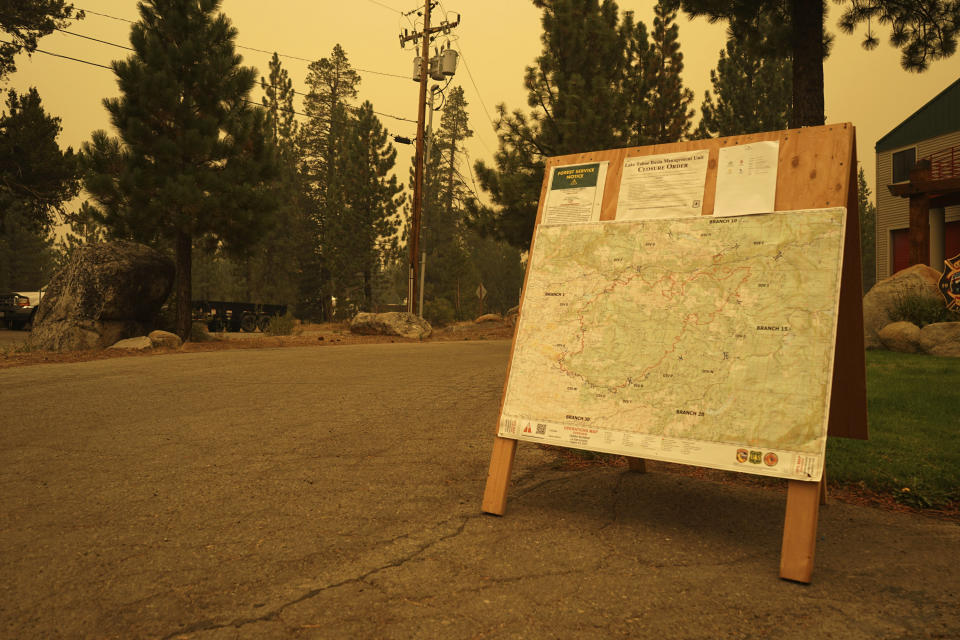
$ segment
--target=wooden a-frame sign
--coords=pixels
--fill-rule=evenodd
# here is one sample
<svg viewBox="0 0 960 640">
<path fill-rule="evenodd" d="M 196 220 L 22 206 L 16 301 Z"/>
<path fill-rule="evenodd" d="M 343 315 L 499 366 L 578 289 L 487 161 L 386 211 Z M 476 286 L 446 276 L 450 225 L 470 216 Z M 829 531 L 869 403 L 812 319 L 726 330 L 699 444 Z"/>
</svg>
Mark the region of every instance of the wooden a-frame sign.
<svg viewBox="0 0 960 640">
<path fill-rule="evenodd" d="M 548 158 L 536 223 L 541 224 L 550 174 L 553 167 L 609 161 L 602 200 L 600 221 L 615 220 L 623 164 L 626 159 L 640 156 L 702 150 L 710 151 L 701 214 L 713 215 L 719 153 L 721 148 L 775 140 L 779 143 L 775 211 L 810 209 L 845 206 L 847 211 L 834 358 L 828 422 L 828 436 L 867 439 L 866 392 L 860 257 L 855 130 L 850 123 L 711 139 L 593 152 Z M 781 551 L 780 578 L 809 584 L 812 576 L 819 505 L 826 502 L 826 476 L 824 472 L 819 482 L 788 480 L 786 510 Z M 518 441 L 496 435 L 481 509 L 488 514 L 504 515 L 511 471 Z M 635 471 L 644 471 L 644 460 L 631 457 L 630 468 Z M 516 348 L 516 335 L 511 354 Z"/>
</svg>

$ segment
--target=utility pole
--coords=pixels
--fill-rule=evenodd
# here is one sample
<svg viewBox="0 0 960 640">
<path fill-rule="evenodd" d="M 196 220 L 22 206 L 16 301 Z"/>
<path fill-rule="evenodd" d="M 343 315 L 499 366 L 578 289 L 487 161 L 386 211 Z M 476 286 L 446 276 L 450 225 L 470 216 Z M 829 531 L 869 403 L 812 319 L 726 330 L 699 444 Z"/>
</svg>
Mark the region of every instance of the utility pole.
<svg viewBox="0 0 960 640">
<path fill-rule="evenodd" d="M 423 303 L 425 284 L 426 262 L 426 212 L 422 204 L 423 200 L 429 200 L 425 198 L 427 180 L 425 174 L 424 179 L 424 186 L 421 191 L 421 213 L 420 220 L 424 235 L 421 250 L 421 254 L 419 290 L 419 316 L 423 318 Z M 431 150 L 433 143 L 433 124 L 434 100 L 436 93 L 440 91 L 440 86 L 435 84 L 430 88 L 429 111 L 429 122 L 426 129 L 426 147 L 424 159 L 424 174 L 430 165 Z"/>
<path fill-rule="evenodd" d="M 416 42 L 422 38 L 422 46 L 419 68 L 415 79 L 419 81 L 418 116 L 415 161 L 413 208 L 409 241 L 410 252 L 408 278 L 408 295 L 407 310 L 411 313 L 417 312 L 418 285 L 420 230 L 423 200 L 424 167 L 424 137 L 427 94 L 427 85 L 431 67 L 435 67 L 436 80 L 453 74 L 455 67 L 455 57 L 451 67 L 441 69 L 442 65 L 439 57 L 434 61 L 430 59 L 429 48 L 433 34 L 441 32 L 445 33 L 460 23 L 460 15 L 453 24 L 445 20 L 435 28 L 430 26 L 431 11 L 437 0 L 424 0 L 423 16 L 424 20 L 422 32 L 405 33 L 399 36 L 401 47 L 409 40 Z M 422 317 L 422 308 L 418 311 Z"/>
</svg>

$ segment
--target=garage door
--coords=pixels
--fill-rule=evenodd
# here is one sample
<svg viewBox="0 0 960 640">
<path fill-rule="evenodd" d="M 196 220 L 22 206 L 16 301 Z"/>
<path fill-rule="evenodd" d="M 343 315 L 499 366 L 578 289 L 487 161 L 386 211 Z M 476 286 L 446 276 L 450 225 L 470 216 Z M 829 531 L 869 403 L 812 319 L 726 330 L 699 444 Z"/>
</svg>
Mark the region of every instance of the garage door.
<svg viewBox="0 0 960 640">
<path fill-rule="evenodd" d="M 945 249 L 944 254 L 945 258 L 952 258 L 960 254 L 960 221 L 953 221 L 945 224 L 944 233 Z"/>
<path fill-rule="evenodd" d="M 910 266 L 909 261 L 910 246 L 909 237 L 909 229 L 891 230 L 891 240 L 892 256 L 891 265 L 892 263 L 891 275 Z"/>
</svg>

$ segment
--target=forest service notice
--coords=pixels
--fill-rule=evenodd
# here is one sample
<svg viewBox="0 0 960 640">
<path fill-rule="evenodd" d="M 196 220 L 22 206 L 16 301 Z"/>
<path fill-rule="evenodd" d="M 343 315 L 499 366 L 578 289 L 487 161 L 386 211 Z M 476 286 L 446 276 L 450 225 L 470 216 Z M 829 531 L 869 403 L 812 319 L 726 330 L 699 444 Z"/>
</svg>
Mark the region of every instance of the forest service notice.
<svg viewBox="0 0 960 640">
<path fill-rule="evenodd" d="M 834 352 L 846 210 L 835 208 L 737 217 L 665 219 L 538 227 L 535 240 L 499 427 L 500 436 L 592 450 L 794 479 L 819 480 L 822 472 Z"/>
</svg>

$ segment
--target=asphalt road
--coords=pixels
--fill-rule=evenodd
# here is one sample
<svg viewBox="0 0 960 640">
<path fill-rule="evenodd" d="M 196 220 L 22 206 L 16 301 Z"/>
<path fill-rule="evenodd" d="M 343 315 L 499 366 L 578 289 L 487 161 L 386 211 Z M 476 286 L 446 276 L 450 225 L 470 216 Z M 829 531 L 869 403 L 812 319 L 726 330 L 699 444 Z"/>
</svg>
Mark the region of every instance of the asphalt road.
<svg viewBox="0 0 960 640">
<path fill-rule="evenodd" d="M 482 516 L 479 509 L 509 347 L 507 342 L 454 342 L 224 351 L 21 367 L 0 371 L 0 635 L 5 638 L 703 638 L 960 638 L 960 526 L 930 519 L 837 503 L 822 508 L 814 580 L 809 587 L 777 579 L 784 494 L 775 490 L 726 485 L 663 473 L 634 474 L 613 468 L 561 471 L 549 452 L 521 443 L 505 517 Z"/>
</svg>

